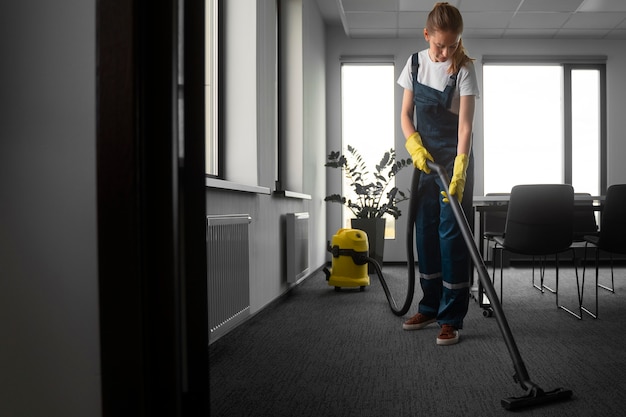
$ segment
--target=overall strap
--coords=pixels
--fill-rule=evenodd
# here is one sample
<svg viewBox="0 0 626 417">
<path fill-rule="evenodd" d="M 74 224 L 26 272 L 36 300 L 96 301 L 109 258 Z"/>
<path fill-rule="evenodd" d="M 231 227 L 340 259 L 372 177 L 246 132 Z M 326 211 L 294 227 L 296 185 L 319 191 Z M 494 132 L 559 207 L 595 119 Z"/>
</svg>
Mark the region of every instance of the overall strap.
<svg viewBox="0 0 626 417">
<path fill-rule="evenodd" d="M 417 52 L 412 55 L 411 73 L 412 77 L 413 84 L 417 81 L 417 74 L 419 65 L 418 58 L 418 54 Z"/>
<path fill-rule="evenodd" d="M 447 85 L 453 87 L 457 86 L 456 85 L 457 78 L 458 76 L 458 72 L 456 73 L 451 75 L 449 78 Z"/>
</svg>

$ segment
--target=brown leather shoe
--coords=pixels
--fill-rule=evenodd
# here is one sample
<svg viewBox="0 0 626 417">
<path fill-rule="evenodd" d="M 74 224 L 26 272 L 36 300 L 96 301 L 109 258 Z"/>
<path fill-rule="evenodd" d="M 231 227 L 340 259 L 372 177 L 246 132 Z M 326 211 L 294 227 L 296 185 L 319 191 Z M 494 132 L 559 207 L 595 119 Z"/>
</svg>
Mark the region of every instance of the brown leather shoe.
<svg viewBox="0 0 626 417">
<path fill-rule="evenodd" d="M 418 313 L 412 317 L 408 320 L 403 323 L 403 330 L 418 330 L 423 328 L 427 326 L 432 323 L 436 322 L 436 319 L 431 317 L 426 316 L 420 313 Z"/>
<path fill-rule="evenodd" d="M 443 324 L 439 335 L 437 338 L 437 345 L 450 345 L 455 344 L 459 342 L 459 336 L 460 338 L 459 330 L 455 329 L 452 325 L 447 324 Z"/>
</svg>

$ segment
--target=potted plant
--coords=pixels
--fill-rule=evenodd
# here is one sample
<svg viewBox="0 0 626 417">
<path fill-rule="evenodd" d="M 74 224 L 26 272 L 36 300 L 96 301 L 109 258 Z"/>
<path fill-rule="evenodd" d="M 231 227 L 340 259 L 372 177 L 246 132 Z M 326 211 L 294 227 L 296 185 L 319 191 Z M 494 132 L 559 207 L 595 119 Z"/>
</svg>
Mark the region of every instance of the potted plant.
<svg viewBox="0 0 626 417">
<path fill-rule="evenodd" d="M 325 197 L 324 201 L 341 204 L 349 208 L 355 216 L 351 221 L 352 228 L 364 230 L 368 236 L 369 252 L 372 257 L 382 264 L 384 241 L 385 220 L 384 215 L 389 214 L 396 219 L 402 214 L 397 204 L 410 198 L 409 196 L 395 186 L 391 186 L 394 178 L 401 169 L 412 166 L 412 159 L 396 159 L 396 154 L 393 148 L 385 152 L 379 162 L 371 173 L 360 153 L 355 147 L 348 145 L 346 155 L 336 151 L 331 151 L 327 158 L 326 167 L 341 169 L 354 192 L 356 198 L 351 198 L 338 194 L 332 194 Z"/>
</svg>

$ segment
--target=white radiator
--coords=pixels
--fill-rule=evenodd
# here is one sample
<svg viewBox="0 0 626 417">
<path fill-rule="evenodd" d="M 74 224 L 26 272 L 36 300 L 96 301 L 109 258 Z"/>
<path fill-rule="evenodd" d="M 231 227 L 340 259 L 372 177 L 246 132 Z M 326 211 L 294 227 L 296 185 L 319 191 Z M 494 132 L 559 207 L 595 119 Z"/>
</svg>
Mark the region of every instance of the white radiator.
<svg viewBox="0 0 626 417">
<path fill-rule="evenodd" d="M 286 216 L 286 225 L 285 229 L 286 233 L 285 243 L 286 247 L 286 271 L 288 283 L 296 283 L 303 278 L 309 273 L 309 212 L 302 213 L 288 213 Z"/>
<path fill-rule="evenodd" d="M 248 214 L 239 214 L 235 215 L 207 215 L 207 268 L 208 290 L 209 324 L 209 343 L 215 341 L 248 317 L 250 313 L 250 299 L 249 278 L 250 274 L 249 249 L 249 224 L 252 220 Z"/>
</svg>

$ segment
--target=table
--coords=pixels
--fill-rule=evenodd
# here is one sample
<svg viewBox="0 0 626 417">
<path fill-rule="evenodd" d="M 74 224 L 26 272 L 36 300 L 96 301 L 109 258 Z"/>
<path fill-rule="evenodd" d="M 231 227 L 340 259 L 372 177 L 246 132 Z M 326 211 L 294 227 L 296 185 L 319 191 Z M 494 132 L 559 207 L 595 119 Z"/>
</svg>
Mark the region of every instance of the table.
<svg viewBox="0 0 626 417">
<path fill-rule="evenodd" d="M 510 194 L 506 195 L 473 196 L 474 217 L 472 221 L 476 222 L 476 211 L 479 215 L 478 222 L 478 227 L 474 226 L 478 239 L 478 248 L 480 254 L 484 261 L 485 243 L 485 214 L 489 212 L 496 212 L 507 213 Z M 575 210 L 577 206 L 589 210 L 589 201 L 594 211 L 601 211 L 605 196 L 593 196 L 582 194 L 575 194 L 574 198 Z M 482 287 L 479 282 L 472 282 L 471 293 L 472 295 L 484 310 L 483 315 L 487 316 L 491 315 L 490 303 L 483 292 Z M 584 204 L 576 204 L 578 203 L 586 203 Z"/>
<path fill-rule="evenodd" d="M 506 212 L 508 209 L 508 203 L 511 195 L 491 195 L 489 196 L 473 196 L 473 203 L 474 213 L 478 213 L 479 217 L 478 222 L 478 228 L 474 227 L 477 231 L 478 239 L 479 251 L 482 257 L 484 254 L 484 230 L 485 212 Z M 579 194 L 575 194 L 574 199 L 576 206 L 576 202 L 591 202 L 594 211 L 601 211 L 605 197 L 604 195 L 594 196 Z M 580 205 L 588 209 L 588 205 L 584 206 Z"/>
</svg>

